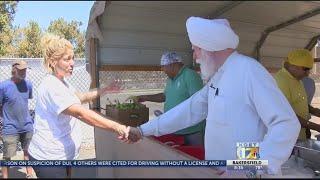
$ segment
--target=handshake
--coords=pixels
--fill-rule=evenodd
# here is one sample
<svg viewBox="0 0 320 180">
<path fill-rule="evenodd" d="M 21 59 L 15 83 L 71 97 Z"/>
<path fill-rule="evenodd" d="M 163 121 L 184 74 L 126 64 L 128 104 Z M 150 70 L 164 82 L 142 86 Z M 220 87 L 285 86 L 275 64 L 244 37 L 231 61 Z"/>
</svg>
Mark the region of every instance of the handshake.
<svg viewBox="0 0 320 180">
<path fill-rule="evenodd" d="M 130 144 L 134 143 L 142 139 L 143 135 L 139 128 L 137 127 L 132 127 L 123 125 L 119 125 L 121 126 L 117 129 L 118 136 L 118 140 L 119 139 L 123 142 Z"/>
</svg>

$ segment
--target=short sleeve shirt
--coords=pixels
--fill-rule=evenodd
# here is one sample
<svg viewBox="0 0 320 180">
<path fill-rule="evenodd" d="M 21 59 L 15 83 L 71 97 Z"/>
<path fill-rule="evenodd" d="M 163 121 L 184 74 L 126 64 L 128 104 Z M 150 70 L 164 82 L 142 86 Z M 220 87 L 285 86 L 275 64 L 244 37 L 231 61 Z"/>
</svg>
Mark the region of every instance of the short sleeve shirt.
<svg viewBox="0 0 320 180">
<path fill-rule="evenodd" d="M 28 99 L 32 99 L 32 83 L 27 80 L 23 80 L 18 83 L 13 82 L 10 78 L 0 83 L 0 105 L 2 106 L 3 116 L 3 125 L 2 134 L 5 135 L 19 134 L 20 133 L 33 131 L 33 122 L 30 115 L 28 105 Z"/>
<path fill-rule="evenodd" d="M 48 75 L 42 82 L 39 87 L 35 111 L 35 123 L 34 127 L 35 131 L 29 146 L 29 152 L 31 156 L 38 160 L 71 160 L 77 158 L 79 151 L 82 138 L 81 133 L 81 125 L 79 120 L 69 115 L 63 114 L 62 112 L 69 107 L 75 104 L 82 104 L 75 93 L 75 89 L 70 84 L 65 81 L 62 81 L 52 75 Z"/>
<path fill-rule="evenodd" d="M 183 66 L 180 70 L 174 79 L 168 78 L 165 89 L 164 93 L 166 97 L 164 105 L 164 112 L 166 112 L 176 106 L 190 97 L 196 92 L 200 90 L 203 86 L 203 82 L 199 74 L 196 72 L 185 66 Z M 186 134 L 198 132 L 198 131 L 203 130 L 204 126 L 204 122 L 202 122 L 198 124 L 182 130 L 176 132 L 175 134 Z"/>
<path fill-rule="evenodd" d="M 286 97 L 291 106 L 296 114 L 304 119 L 308 120 L 310 115 L 309 114 L 308 104 L 308 100 L 307 96 L 303 83 L 295 78 L 284 68 L 281 69 L 281 70 L 276 73 L 274 77 L 277 82 L 278 86 Z M 305 130 L 305 128 L 301 128 L 300 134 L 299 135 L 299 139 L 306 139 Z"/>
</svg>

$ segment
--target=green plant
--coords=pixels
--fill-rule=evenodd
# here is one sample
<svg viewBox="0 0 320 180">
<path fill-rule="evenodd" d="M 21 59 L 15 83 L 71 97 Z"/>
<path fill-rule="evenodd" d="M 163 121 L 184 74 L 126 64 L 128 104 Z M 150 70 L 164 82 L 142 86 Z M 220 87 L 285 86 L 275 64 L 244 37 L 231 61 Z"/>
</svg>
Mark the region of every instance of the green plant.
<svg viewBox="0 0 320 180">
<path fill-rule="evenodd" d="M 112 103 L 111 102 L 108 98 L 107 101 L 109 102 L 109 106 L 115 107 L 116 109 L 121 110 L 126 110 L 139 109 L 145 105 L 143 105 L 137 102 L 130 100 L 129 99 L 129 103 L 120 103 L 120 101 L 118 99 L 113 102 L 115 102 L 114 104 Z"/>
</svg>

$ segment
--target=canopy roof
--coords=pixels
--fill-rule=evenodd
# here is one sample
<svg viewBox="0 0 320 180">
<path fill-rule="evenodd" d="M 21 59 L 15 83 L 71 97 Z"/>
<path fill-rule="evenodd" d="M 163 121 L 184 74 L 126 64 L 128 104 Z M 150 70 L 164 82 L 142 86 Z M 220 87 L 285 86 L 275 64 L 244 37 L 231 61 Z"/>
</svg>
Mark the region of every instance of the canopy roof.
<svg viewBox="0 0 320 180">
<path fill-rule="evenodd" d="M 188 39 L 185 24 L 187 18 L 191 16 L 197 16 L 209 18 L 225 18 L 229 20 L 232 27 L 239 36 L 240 40 L 238 51 L 247 55 L 255 57 L 263 64 L 268 67 L 279 67 L 289 51 L 298 48 L 312 48 L 320 34 L 320 2 L 316 1 L 201 1 L 98 1 L 92 6 L 86 37 L 87 41 L 91 38 L 99 38 L 97 59 L 101 64 L 134 65 L 159 65 L 161 54 L 166 50 L 174 50 L 182 54 L 187 62 L 191 63 L 191 45 Z"/>
</svg>

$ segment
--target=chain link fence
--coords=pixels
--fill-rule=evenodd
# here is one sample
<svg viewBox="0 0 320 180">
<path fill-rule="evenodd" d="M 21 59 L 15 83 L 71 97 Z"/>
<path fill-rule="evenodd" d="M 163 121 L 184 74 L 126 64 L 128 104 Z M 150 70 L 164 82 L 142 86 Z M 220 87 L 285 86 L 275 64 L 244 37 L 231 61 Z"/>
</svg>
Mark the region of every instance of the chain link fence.
<svg viewBox="0 0 320 180">
<path fill-rule="evenodd" d="M 37 92 L 37 90 L 43 78 L 45 77 L 47 73 L 43 65 L 43 60 L 40 58 L 19 58 L 19 60 L 23 60 L 27 62 L 28 64 L 29 69 L 27 70 L 27 74 L 26 79 L 31 81 L 33 85 L 33 97 L 37 97 L 38 90 Z M 89 73 L 86 70 L 86 66 L 85 59 L 76 59 L 73 74 L 71 77 L 66 79 L 71 84 L 79 91 L 83 92 L 88 91 L 90 86 L 91 80 Z M 11 78 L 11 68 L 12 62 L 17 59 L 11 59 L 9 58 L 5 59 L 1 59 L 0 57 L 0 82 L 1 82 L 7 79 Z M 35 103 L 36 99 L 34 98 L 30 100 L 29 101 L 29 109 L 33 111 L 35 107 Z"/>
<path fill-rule="evenodd" d="M 99 79 L 100 87 L 107 86 L 109 81 L 110 82 L 114 80 L 120 80 L 122 83 L 122 87 L 123 91 L 141 91 L 153 89 L 164 89 L 167 76 L 163 71 L 100 71 L 99 74 Z"/>
<path fill-rule="evenodd" d="M 0 82 L 11 78 L 11 72 L 12 62 L 15 60 L 23 60 L 27 62 L 29 68 L 27 71 L 27 75 L 26 79 L 31 81 L 33 85 L 33 97 L 35 98 L 29 100 L 29 109 L 31 113 L 32 117 L 34 117 L 34 112 L 37 94 L 38 94 L 38 87 L 43 79 L 47 73 L 43 66 L 43 62 L 42 58 L 0 58 Z M 89 90 L 90 85 L 91 81 L 91 78 L 89 74 L 86 70 L 86 64 L 85 59 L 76 59 L 73 74 L 71 77 L 66 79 L 69 83 L 73 85 L 77 90 L 81 92 L 85 92 Z M 87 145 L 91 146 L 94 142 L 94 128 L 82 122 L 83 136 L 84 137 L 82 145 Z M 21 146 L 19 142 L 18 147 L 18 151 L 21 151 Z M 2 143 L 0 146 L 0 153 L 2 153 Z M 2 119 L 0 127 L 2 130 Z"/>
<path fill-rule="evenodd" d="M 121 80 L 121 91 L 115 95 L 116 94 L 108 94 L 100 98 L 100 106 L 103 110 L 109 102 L 115 103 L 115 101 L 124 102 L 128 97 L 133 96 L 144 95 L 155 94 L 163 92 L 167 78 L 167 75 L 162 71 L 99 71 L 99 81 L 100 87 L 108 86 L 112 81 L 117 80 L 115 81 Z M 154 114 L 153 115 L 154 110 L 159 110 L 163 111 L 163 103 L 147 102 L 143 102 L 149 109 L 149 119 L 153 118 Z M 101 111 L 104 113 L 104 110 Z"/>
<path fill-rule="evenodd" d="M 106 98 L 117 99 L 121 101 L 130 96 L 133 95 L 149 94 L 163 92 L 167 76 L 164 72 L 160 71 L 99 71 L 99 79 L 100 87 L 108 86 L 113 80 L 121 81 L 121 92 L 116 94 L 110 94 L 101 98 L 101 107 L 106 105 Z M 38 92 L 38 87 L 47 73 L 43 65 L 43 58 L 0 58 L 0 82 L 5 80 L 11 78 L 11 68 L 13 60 L 23 60 L 27 62 L 29 68 L 27 71 L 27 75 L 26 79 L 31 81 L 33 85 L 33 99 L 29 100 L 29 108 L 33 117 L 34 113 L 35 105 Z M 72 76 L 66 79 L 71 84 L 80 92 L 85 92 L 89 90 L 91 82 L 91 78 L 89 74 L 86 70 L 86 63 L 85 59 L 76 59 L 73 74 Z M 83 134 L 83 140 L 82 147 L 89 148 L 94 147 L 94 128 L 82 122 Z M 151 116 L 154 109 L 163 109 L 163 103 L 146 103 L 150 108 L 150 114 Z M 2 141 L 0 147 L 0 153 L 2 153 Z M 21 147 L 19 142 L 18 149 L 21 152 Z M 2 124 L 0 124 L 0 128 L 2 128 Z"/>
</svg>

